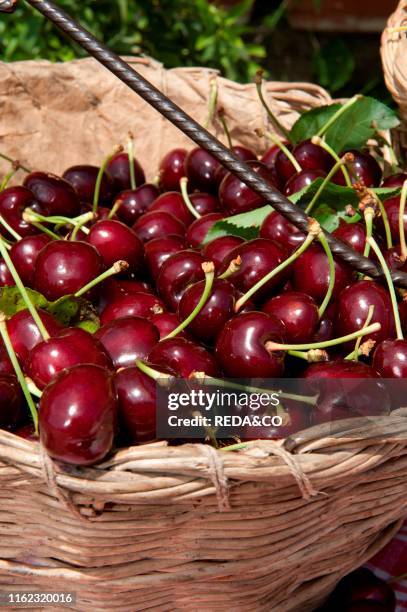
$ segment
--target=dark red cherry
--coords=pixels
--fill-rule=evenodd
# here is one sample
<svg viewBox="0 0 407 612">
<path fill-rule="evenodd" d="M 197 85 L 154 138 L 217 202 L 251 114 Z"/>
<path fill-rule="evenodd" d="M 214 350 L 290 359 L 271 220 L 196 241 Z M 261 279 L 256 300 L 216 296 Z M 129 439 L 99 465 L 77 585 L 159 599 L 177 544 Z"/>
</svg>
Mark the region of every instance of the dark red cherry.
<svg viewBox="0 0 407 612">
<path fill-rule="evenodd" d="M 274 144 L 267 150 L 261 158 L 260 161 L 264 164 L 270 169 L 274 169 L 277 156 L 279 154 L 280 150 L 279 146 L 275 144 Z"/>
<path fill-rule="evenodd" d="M 312 340 L 313 343 L 319 343 L 324 342 L 333 338 L 334 336 L 334 323 L 331 317 L 330 317 L 326 311 L 321 318 L 318 325 Z"/>
<path fill-rule="evenodd" d="M 378 344 L 373 355 L 373 366 L 380 374 L 384 378 L 407 378 L 407 340 L 396 339 L 394 340 L 385 340 Z"/>
<path fill-rule="evenodd" d="M 293 274 L 292 281 L 295 290 L 308 294 L 319 304 L 325 297 L 329 284 L 329 265 L 327 256 L 320 246 L 316 245 L 312 245 L 293 263 Z M 337 297 L 341 290 L 353 280 L 354 276 L 354 271 L 341 261 L 335 260 L 335 281 L 333 293 L 333 298 Z"/>
<path fill-rule="evenodd" d="M 23 400 L 23 396 L 20 385 L 16 377 L 11 375 L 8 376 L 0 375 L 0 429 L 14 429 L 18 423 L 22 414 Z"/>
<path fill-rule="evenodd" d="M 103 220 L 95 224 L 89 232 L 87 240 L 100 254 L 106 267 L 111 267 L 117 260 L 125 260 L 129 265 L 128 272 L 134 274 L 142 271 L 144 260 L 144 249 L 141 242 L 133 230 L 121 222 L 112 220 Z"/>
<path fill-rule="evenodd" d="M 381 168 L 376 160 L 370 154 L 355 150 L 347 151 L 353 154 L 355 158 L 353 162 L 348 162 L 346 166 L 349 172 L 350 179 L 353 184 L 358 182 L 362 183 L 366 187 L 376 187 L 380 185 L 382 174 Z M 346 185 L 345 179 L 342 171 L 340 169 L 332 178 L 332 182 L 341 185 Z"/>
<path fill-rule="evenodd" d="M 214 357 L 202 346 L 185 338 L 175 337 L 160 341 L 151 351 L 148 360 L 158 366 L 168 367 L 178 375 L 183 378 L 187 378 L 194 372 L 203 372 L 210 376 L 217 376 L 218 372 L 218 368 Z"/>
<path fill-rule="evenodd" d="M 111 358 L 115 367 L 125 367 L 135 364 L 136 359 L 145 359 L 155 345 L 159 340 L 159 333 L 156 327 L 146 319 L 140 317 L 130 316 L 114 320 L 103 326 L 96 332 L 96 336 L 100 341 Z"/>
<path fill-rule="evenodd" d="M 273 315 L 282 320 L 285 325 L 285 338 L 287 343 L 294 343 L 302 344 L 307 342 L 311 342 L 317 330 L 319 322 L 319 318 L 318 307 L 314 300 L 309 295 L 299 292 L 289 291 L 270 299 L 263 305 L 262 310 L 267 313 Z"/>
<path fill-rule="evenodd" d="M 202 253 L 206 261 L 213 261 L 216 271 L 220 268 L 224 259 L 228 256 L 233 249 L 244 242 L 243 238 L 235 236 L 222 236 L 211 241 L 203 248 Z"/>
<path fill-rule="evenodd" d="M 200 192 L 196 192 L 189 195 L 192 204 L 197 213 L 203 216 L 214 212 L 218 212 L 220 208 L 219 200 L 211 194 L 207 193 Z"/>
<path fill-rule="evenodd" d="M 294 147 L 293 154 L 294 156 L 303 170 L 308 171 L 321 170 L 326 173 L 331 169 L 334 164 L 334 161 L 331 155 L 324 149 L 320 146 L 311 142 L 310 140 L 305 140 Z"/>
<path fill-rule="evenodd" d="M 76 217 L 80 212 L 80 201 L 72 185 L 63 179 L 50 173 L 40 172 L 34 172 L 26 176 L 23 185 L 31 191 L 40 205 L 48 211 L 49 215 L 60 215 L 70 217 Z"/>
<path fill-rule="evenodd" d="M 107 166 L 107 171 L 114 179 L 117 191 L 122 191 L 131 189 L 130 168 L 128 154 L 124 152 L 119 152 L 109 162 Z M 134 169 L 136 186 L 138 187 L 145 182 L 145 174 L 139 162 L 134 158 Z"/>
<path fill-rule="evenodd" d="M 28 366 L 28 374 L 41 390 L 54 379 L 63 370 L 83 363 L 98 365 L 107 370 L 113 370 L 112 361 L 99 341 L 91 334 L 81 328 L 65 328 L 55 336 L 39 343 L 30 351 Z"/>
<path fill-rule="evenodd" d="M 384 340 L 394 337 L 395 332 L 394 321 L 390 297 L 388 291 L 382 286 L 375 282 L 366 280 L 355 282 L 344 289 L 339 296 L 337 304 L 337 315 L 335 321 L 335 329 L 336 335 L 341 336 L 360 330 L 366 321 L 368 315 L 369 307 L 374 306 L 373 314 L 371 319 L 371 323 L 381 323 L 381 329 L 371 335 L 365 336 L 363 340 L 372 339 L 378 343 Z"/>
<path fill-rule="evenodd" d="M 377 603 L 383 606 L 383 611 L 394 612 L 396 605 L 396 599 L 394 591 L 388 583 L 378 577 L 367 568 L 359 568 L 346 576 L 339 582 L 335 590 L 332 594 L 329 600 L 340 602 L 343 610 L 358 610 L 365 612 L 376 610 L 376 608 L 362 607 L 351 608 L 347 606 L 352 606 L 359 603 L 368 605 Z"/>
<path fill-rule="evenodd" d="M 400 241 L 399 224 L 400 198 L 398 195 L 397 197 L 389 198 L 383 202 L 387 215 L 390 227 L 393 240 Z M 403 215 L 404 226 L 404 230 L 407 234 L 407 208 L 406 208 Z M 378 226 L 382 234 L 383 232 L 383 223 L 381 219 L 379 220 Z"/>
<path fill-rule="evenodd" d="M 236 292 L 233 286 L 226 280 L 215 280 L 212 286 L 211 292 L 209 297 L 202 309 L 186 329 L 195 338 L 206 344 L 212 343 L 220 332 L 227 321 L 233 316 L 234 312 L 235 298 Z M 180 301 L 178 308 L 178 317 L 180 321 L 184 321 L 196 307 L 202 295 L 205 285 L 205 281 L 199 281 L 186 289 Z"/>
<path fill-rule="evenodd" d="M 113 206 L 120 205 L 116 213 L 119 220 L 131 227 L 136 222 L 139 217 L 147 211 L 150 206 L 159 195 L 159 191 L 156 186 L 148 183 L 146 183 L 133 190 L 126 190 L 119 193 L 114 202 Z"/>
<path fill-rule="evenodd" d="M 136 316 L 150 319 L 155 314 L 162 313 L 165 309 L 163 302 L 157 297 L 150 293 L 141 292 L 129 295 L 125 295 L 109 302 L 100 315 L 101 324 L 105 325 L 111 321 L 124 317 L 131 316 Z"/>
<path fill-rule="evenodd" d="M 142 215 L 133 226 L 133 230 L 142 242 L 146 242 L 155 238 L 164 238 L 169 235 L 173 235 L 184 236 L 186 231 L 185 225 L 178 219 L 171 214 L 164 211 L 155 211 L 153 212 L 148 212 Z"/>
<path fill-rule="evenodd" d="M 185 172 L 187 177 L 188 177 L 190 189 L 212 193 L 216 193 L 217 189 L 216 172 L 219 165 L 219 162 L 203 149 L 197 147 L 192 149 L 187 155 L 185 159 Z"/>
<path fill-rule="evenodd" d="M 37 344 L 43 340 L 42 336 L 37 326 L 31 316 L 28 310 L 21 310 L 8 319 L 7 324 L 7 329 L 14 349 L 20 362 L 24 365 L 27 361 L 30 352 Z M 58 334 L 62 327 L 52 315 L 42 310 L 38 310 L 39 315 L 50 336 L 52 337 Z"/>
<path fill-rule="evenodd" d="M 338 227 L 333 233 L 335 237 L 350 245 L 357 252 L 363 255 L 365 247 L 366 236 L 366 232 L 364 224 L 359 223 L 347 223 L 342 221 Z"/>
<path fill-rule="evenodd" d="M 34 281 L 34 274 L 37 257 L 42 248 L 51 241 L 50 237 L 45 234 L 38 234 L 33 236 L 28 236 L 13 244 L 10 253 L 11 258 L 24 285 L 32 288 Z"/>
<path fill-rule="evenodd" d="M 239 269 L 230 276 L 228 280 L 239 290 L 245 293 L 262 278 L 272 270 L 283 262 L 287 258 L 287 254 L 284 249 L 275 242 L 265 239 L 259 238 L 244 243 L 231 251 L 224 261 L 219 272 L 222 274 L 228 267 L 231 261 L 240 257 L 241 263 Z M 268 296 L 272 290 L 282 285 L 290 273 L 290 268 L 286 268 L 283 272 L 280 273 L 265 284 L 253 297 L 254 300 L 261 300 Z"/>
<path fill-rule="evenodd" d="M 60 373 L 55 380 L 46 387 L 40 400 L 39 419 L 40 439 L 50 456 L 60 461 L 77 465 L 90 465 L 104 458 L 112 447 L 117 419 L 117 397 L 111 373 L 97 365 L 85 364 L 73 367 Z"/>
<path fill-rule="evenodd" d="M 402 173 L 397 173 L 389 176 L 385 179 L 384 179 L 382 183 L 382 187 L 386 188 L 397 187 L 402 187 L 404 183 L 407 179 L 407 173 L 406 173 L 400 172 Z"/>
<path fill-rule="evenodd" d="M 31 423 L 22 426 L 15 430 L 14 433 L 18 436 L 29 441 L 38 442 L 38 437 L 36 434 L 34 425 Z"/>
<path fill-rule="evenodd" d="M 403 261 L 401 254 L 401 250 L 399 246 L 395 246 L 397 247 L 392 247 L 384 251 L 384 253 L 382 249 L 382 253 L 387 264 L 390 270 L 399 270 L 406 271 L 407 267 L 406 261 Z"/>
<path fill-rule="evenodd" d="M 156 326 L 159 332 L 160 336 L 160 340 L 164 338 L 179 326 L 180 321 L 175 313 L 164 312 L 156 314 L 150 317 L 150 321 Z M 184 330 L 177 335 L 177 337 L 188 337 Z"/>
<path fill-rule="evenodd" d="M 149 212 L 163 211 L 171 214 L 182 222 L 185 226 L 189 226 L 195 218 L 185 204 L 182 195 L 176 191 L 162 193 L 153 203 L 149 208 Z"/>
<path fill-rule="evenodd" d="M 14 280 L 7 266 L 4 261 L 4 259 L 0 258 L 0 287 L 9 286 L 14 286 L 15 284 Z"/>
<path fill-rule="evenodd" d="M 229 172 L 224 178 L 219 188 L 219 197 L 222 210 L 228 215 L 233 215 L 256 209 L 265 204 L 264 199 L 251 189 L 237 177 Z M 273 176 L 270 170 L 260 162 L 248 162 L 248 165 L 273 187 L 276 186 Z"/>
<path fill-rule="evenodd" d="M 247 148 L 240 145 L 237 145 L 232 147 L 231 151 L 239 160 L 247 162 L 248 161 L 253 161 L 257 160 L 257 155 L 251 150 Z M 218 185 L 219 185 L 228 172 L 228 170 L 223 166 L 219 164 L 216 173 L 216 180 Z"/>
<path fill-rule="evenodd" d="M 86 242 L 76 241 L 54 240 L 45 245 L 42 250 L 38 253 L 35 266 L 34 283 L 34 288 L 45 296 L 48 300 L 53 301 L 65 295 L 73 294 L 101 274 L 103 267 L 102 258 L 94 247 Z"/>
<path fill-rule="evenodd" d="M 0 342 L 0 376 L 9 375 L 14 375 L 15 371 L 13 366 L 11 362 L 4 344 L 2 340 Z"/>
<path fill-rule="evenodd" d="M 219 221 L 224 218 L 223 214 L 215 212 L 205 215 L 200 218 L 195 220 L 188 228 L 186 234 L 186 241 L 189 246 L 193 248 L 199 247 L 207 235 L 209 231 L 217 221 Z"/>
<path fill-rule="evenodd" d="M 260 237 L 272 240 L 283 246 L 289 253 L 297 249 L 305 240 L 305 234 L 298 229 L 281 215 L 275 211 L 273 211 L 264 220 L 260 229 Z"/>
<path fill-rule="evenodd" d="M 313 183 L 316 179 L 320 178 L 324 178 L 327 174 L 322 170 L 303 170 L 295 174 L 288 180 L 285 186 L 285 195 L 291 195 L 307 187 Z"/>
<path fill-rule="evenodd" d="M 148 241 L 145 245 L 145 257 L 151 278 L 156 280 L 162 265 L 171 255 L 184 249 L 186 246 L 184 237 L 180 236 L 169 236 L 162 238 L 156 238 Z"/>
<path fill-rule="evenodd" d="M 123 434 L 128 444 L 138 444 L 151 441 L 156 438 L 156 389 L 157 385 L 156 381 L 142 372 L 135 366 L 130 366 L 119 370 L 115 376 L 115 385 L 118 396 L 118 406 L 119 428 Z"/>
<path fill-rule="evenodd" d="M 23 220 L 22 216 L 25 209 L 30 208 L 45 215 L 47 211 L 43 209 L 34 197 L 33 193 L 27 188 L 20 186 L 5 188 L 0 194 L 0 214 L 5 220 L 19 235 L 23 237 L 39 233 L 37 228 Z M 7 238 L 11 238 L 10 234 L 2 226 L 0 232 Z"/>
<path fill-rule="evenodd" d="M 169 309 L 175 311 L 182 296 L 188 285 L 203 279 L 205 275 L 202 269 L 202 264 L 205 261 L 200 253 L 190 250 L 184 250 L 172 255 L 162 264 L 156 284 L 158 293 L 162 298 Z"/>
<path fill-rule="evenodd" d="M 95 188 L 99 171 L 98 167 L 90 165 L 77 165 L 67 169 L 62 176 L 65 180 L 71 184 L 82 202 L 93 202 Z M 105 204 L 110 204 L 114 194 L 114 182 L 111 176 L 106 172 L 104 172 L 101 182 L 99 196 L 99 202 Z"/>
<path fill-rule="evenodd" d="M 159 180 L 160 186 L 163 191 L 178 191 L 180 187 L 179 183 L 181 178 L 185 176 L 185 159 L 187 155 L 187 151 L 182 148 L 177 148 L 169 151 L 163 158 L 160 163 L 159 170 Z"/>
<path fill-rule="evenodd" d="M 108 304 L 126 295 L 130 295 L 141 292 L 153 293 L 151 286 L 147 283 L 139 281 L 133 280 L 109 277 L 103 284 L 103 291 L 100 297 L 100 309 L 102 309 Z"/>
<path fill-rule="evenodd" d="M 280 342 L 284 341 L 284 324 L 274 316 L 261 312 L 248 312 L 236 316 L 228 321 L 219 335 L 216 343 L 215 354 L 216 359 L 227 376 L 237 378 L 264 378 L 282 377 L 284 369 L 284 352 L 278 351 L 268 352 L 265 347 L 265 343 L 270 340 Z"/>
<path fill-rule="evenodd" d="M 278 150 L 274 163 L 274 168 L 278 177 L 278 178 L 282 185 L 285 185 L 290 178 L 295 174 L 297 170 L 290 160 L 282 150 Z M 288 150 L 292 151 L 292 146 L 288 144 L 286 146 Z"/>
<path fill-rule="evenodd" d="M 283 439 L 310 426 L 310 411 L 309 407 L 291 400 L 284 399 L 283 404 L 284 413 L 279 415 L 284 419 L 283 424 L 279 426 L 271 424 L 267 427 L 266 425 L 252 426 L 248 427 L 242 434 L 241 438 L 244 440 L 252 439 Z M 264 415 L 264 408 L 262 408 L 256 413 L 261 419 Z"/>
</svg>

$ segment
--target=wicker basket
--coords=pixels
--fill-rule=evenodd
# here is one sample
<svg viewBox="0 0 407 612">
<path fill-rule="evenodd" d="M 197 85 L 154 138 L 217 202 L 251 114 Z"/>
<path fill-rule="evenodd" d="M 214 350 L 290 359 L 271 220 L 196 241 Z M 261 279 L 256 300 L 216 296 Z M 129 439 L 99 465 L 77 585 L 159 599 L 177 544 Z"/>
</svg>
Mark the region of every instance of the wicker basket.
<svg viewBox="0 0 407 612">
<path fill-rule="evenodd" d="M 172 447 L 163 442 L 118 451 L 105 462 L 91 468 L 77 469 L 52 462 L 37 444 L 0 431 L 0 590 L 75 591 L 78 599 L 69 608 L 88 612 L 149 610 L 307 612 L 321 603 L 342 576 L 366 561 L 394 535 L 407 513 L 407 409 L 401 408 L 387 417 L 348 420 L 311 428 L 283 442 L 257 441 L 238 451 L 217 451 L 201 443 Z M 119 84 L 88 59 L 57 67 L 43 62 L 0 66 L 0 82 L 7 83 L 0 95 L 3 110 L 0 120 L 0 136 L 4 150 L 28 158 L 34 149 L 39 154 L 36 163 L 57 171 L 74 161 L 70 155 L 79 149 L 89 161 L 99 162 L 101 154 L 131 130 L 142 136 L 143 148 L 139 155 L 150 162 L 153 174 L 159 153 L 185 142 L 181 134 L 159 120 L 152 130 L 151 110 Z M 135 60 L 154 82 L 165 80 L 166 92 L 201 121 L 205 116 L 211 70 L 176 70 L 165 73 L 161 67 L 146 60 Z M 240 86 L 219 78 L 219 97 L 225 103 L 235 138 L 253 146 L 252 128 L 264 126 L 266 118 L 256 100 L 253 86 Z M 276 113 L 289 125 L 299 110 L 330 101 L 327 93 L 311 84 L 270 84 L 265 88 Z M 105 115 L 119 102 L 129 112 L 117 116 Z M 68 117 L 83 129 L 73 130 L 66 122 Z M 69 108 L 67 102 L 70 87 L 76 91 Z M 31 103 L 31 118 L 22 112 Z M 70 149 L 61 146 L 70 135 Z M 251 127 L 239 133 L 238 125 Z"/>
</svg>

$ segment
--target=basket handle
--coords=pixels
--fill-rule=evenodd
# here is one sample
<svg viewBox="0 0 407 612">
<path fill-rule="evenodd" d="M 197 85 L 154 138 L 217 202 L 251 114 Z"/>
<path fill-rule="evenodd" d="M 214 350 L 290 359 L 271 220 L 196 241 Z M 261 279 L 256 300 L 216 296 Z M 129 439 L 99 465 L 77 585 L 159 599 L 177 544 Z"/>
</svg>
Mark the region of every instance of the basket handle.
<svg viewBox="0 0 407 612">
<path fill-rule="evenodd" d="M 240 160 L 218 140 L 116 54 L 111 51 L 65 12 L 49 0 L 25 0 L 46 17 L 129 87 L 201 147 L 207 151 L 225 167 L 239 178 L 299 229 L 307 233 L 308 218 L 305 213 L 264 180 L 245 163 Z M 332 252 L 358 271 L 371 277 L 379 278 L 383 275 L 380 267 L 374 262 L 359 254 L 343 242 L 334 238 L 330 233 L 325 232 Z M 407 288 L 407 274 L 393 270 L 392 277 L 395 284 Z M 18 0 L 0 0 L 0 10 L 11 11 L 15 9 Z"/>
<path fill-rule="evenodd" d="M 401 116 L 407 121 L 407 65 L 406 56 L 401 45 L 405 48 L 406 42 L 400 39 L 407 36 L 407 32 L 398 31 L 398 29 L 407 26 L 407 0 L 401 0 L 398 5 L 397 9 L 391 14 L 388 20 L 387 25 L 383 32 L 381 40 L 381 55 L 385 81 L 386 85 L 400 109 Z"/>
</svg>

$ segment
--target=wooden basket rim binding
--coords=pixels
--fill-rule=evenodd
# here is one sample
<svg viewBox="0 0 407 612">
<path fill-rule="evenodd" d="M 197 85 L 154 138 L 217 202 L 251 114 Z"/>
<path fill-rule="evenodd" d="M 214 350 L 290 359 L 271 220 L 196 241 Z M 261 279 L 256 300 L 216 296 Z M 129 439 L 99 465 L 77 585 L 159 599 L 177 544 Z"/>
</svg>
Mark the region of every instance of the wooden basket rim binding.
<svg viewBox="0 0 407 612">
<path fill-rule="evenodd" d="M 399 107 L 402 119 L 407 120 L 407 32 L 398 29 L 407 26 L 407 0 L 401 0 L 398 5 L 397 9 L 391 14 L 388 20 L 387 25 L 382 34 L 381 41 L 381 55 L 385 81 L 386 85 Z"/>
</svg>

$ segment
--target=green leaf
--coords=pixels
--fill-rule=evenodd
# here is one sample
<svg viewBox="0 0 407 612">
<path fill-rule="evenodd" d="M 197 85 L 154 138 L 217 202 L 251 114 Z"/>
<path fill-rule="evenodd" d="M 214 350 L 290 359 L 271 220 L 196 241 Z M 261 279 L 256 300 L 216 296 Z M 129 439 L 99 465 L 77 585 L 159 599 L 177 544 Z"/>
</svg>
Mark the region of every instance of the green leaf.
<svg viewBox="0 0 407 612">
<path fill-rule="evenodd" d="M 0 289 L 0 311 L 9 317 L 22 310 L 26 309 L 27 307 L 17 287 L 14 286 L 10 287 L 6 286 Z M 37 308 L 42 308 L 46 309 L 48 303 L 45 297 L 37 291 L 27 288 L 27 292 L 33 303 Z"/>
<path fill-rule="evenodd" d="M 72 319 L 77 315 L 79 308 L 79 304 L 77 299 L 74 296 L 68 295 L 62 297 L 55 301 L 49 303 L 47 309 L 64 327 L 69 326 Z"/>
<path fill-rule="evenodd" d="M 319 47 L 315 52 L 313 59 L 314 68 L 316 72 L 317 80 L 320 84 L 331 92 L 335 92 L 346 85 L 351 78 L 355 68 L 355 60 L 349 48 L 341 38 L 336 38 Z"/>
<path fill-rule="evenodd" d="M 304 112 L 294 124 L 289 135 L 292 137 L 292 141 L 295 143 L 311 138 L 318 133 L 318 132 L 341 107 L 341 104 L 338 103 L 326 106 L 323 106 Z"/>
<path fill-rule="evenodd" d="M 319 222 L 321 226 L 329 232 L 335 231 L 339 225 L 341 220 L 343 220 L 347 223 L 351 224 L 356 223 L 361 220 L 361 216 L 358 212 L 351 217 L 346 215 L 345 211 L 338 211 L 327 204 L 323 203 L 318 205 L 313 212 L 313 217 Z"/>
<path fill-rule="evenodd" d="M 202 242 L 203 245 L 217 238 L 227 235 L 231 235 L 241 237 L 247 240 L 257 237 L 259 228 L 264 220 L 274 209 L 269 205 L 267 205 L 246 213 L 242 213 L 217 222 L 213 225 Z"/>
</svg>

